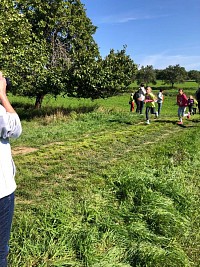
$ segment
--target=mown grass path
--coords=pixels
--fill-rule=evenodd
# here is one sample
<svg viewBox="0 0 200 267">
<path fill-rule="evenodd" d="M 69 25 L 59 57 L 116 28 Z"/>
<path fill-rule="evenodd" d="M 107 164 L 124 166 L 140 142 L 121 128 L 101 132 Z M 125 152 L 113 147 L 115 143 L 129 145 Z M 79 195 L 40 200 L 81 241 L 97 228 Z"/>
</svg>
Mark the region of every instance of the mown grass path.
<svg viewBox="0 0 200 267">
<path fill-rule="evenodd" d="M 31 127 L 28 122 L 24 122 L 24 134 L 21 140 L 13 143 L 13 156 L 18 169 L 16 178 L 18 186 L 16 193 L 16 208 L 11 241 L 11 266 L 29 267 L 34 266 L 62 266 L 91 267 L 110 266 L 114 267 L 143 266 L 163 266 L 168 267 L 185 266 L 192 266 L 192 261 L 198 264 L 199 225 L 197 208 L 199 203 L 197 199 L 199 182 L 196 177 L 200 169 L 199 163 L 196 157 L 200 154 L 200 141 L 198 137 L 200 123 L 198 115 L 194 116 L 190 121 L 185 121 L 184 128 L 176 125 L 176 118 L 165 115 L 158 119 L 152 119 L 151 125 L 146 125 L 143 118 L 134 115 L 111 112 L 107 114 L 99 112 L 68 118 L 64 121 L 53 121 L 48 124 L 44 121 L 33 121 Z M 193 220 L 189 228 L 187 222 Z M 191 172 L 187 172 L 190 166 Z"/>
<path fill-rule="evenodd" d="M 44 178 L 45 182 L 50 174 L 56 177 L 60 177 L 59 181 L 61 188 L 66 179 L 72 179 L 72 177 L 77 180 L 90 177 L 94 174 L 102 172 L 107 169 L 117 166 L 127 161 L 127 164 L 133 164 L 133 169 L 138 160 L 138 155 L 142 158 L 147 153 L 151 153 L 151 147 L 155 148 L 160 145 L 165 144 L 182 134 L 192 131 L 190 127 L 184 128 L 177 126 L 174 121 L 162 122 L 162 120 L 154 120 L 148 127 L 144 122 L 140 122 L 131 125 L 122 123 L 121 125 L 108 128 L 97 131 L 89 130 L 81 135 L 71 139 L 67 137 L 67 140 L 58 142 L 58 141 L 42 145 L 36 148 L 32 147 L 15 147 L 13 150 L 14 157 L 17 157 L 16 161 L 18 165 L 19 170 L 30 168 L 30 172 L 34 178 L 36 190 Z M 53 178 L 49 181 L 52 185 L 56 184 Z M 196 127 L 195 123 L 191 122 L 189 126 Z M 19 190 L 21 186 L 19 181 Z M 20 181 L 20 173 L 18 178 Z"/>
</svg>

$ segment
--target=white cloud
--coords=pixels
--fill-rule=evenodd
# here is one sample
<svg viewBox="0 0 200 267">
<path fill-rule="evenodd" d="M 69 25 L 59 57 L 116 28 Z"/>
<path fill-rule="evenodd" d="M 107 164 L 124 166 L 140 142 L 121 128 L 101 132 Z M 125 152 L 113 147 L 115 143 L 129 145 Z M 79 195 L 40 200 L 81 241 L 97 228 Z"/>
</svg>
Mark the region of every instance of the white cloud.
<svg viewBox="0 0 200 267">
<path fill-rule="evenodd" d="M 119 23 L 126 23 L 132 21 L 137 20 L 137 18 L 133 16 L 125 15 L 124 16 L 122 15 L 117 16 L 113 15 L 114 16 L 105 16 L 100 19 L 99 23 L 102 24 L 111 24 L 116 23 L 114 24 Z"/>
<path fill-rule="evenodd" d="M 178 55 L 167 55 L 163 53 L 161 54 L 157 54 L 146 56 L 140 56 L 140 60 L 137 61 L 139 62 L 135 62 L 140 64 L 140 66 L 152 65 L 154 68 L 155 69 L 164 69 L 170 65 L 174 65 L 173 66 L 178 64 L 182 67 L 185 67 L 186 70 L 192 70 L 192 69 L 196 70 L 200 70 L 200 56 L 196 56 Z"/>
<path fill-rule="evenodd" d="M 169 15 L 148 15 L 140 14 L 142 13 L 135 15 L 131 13 L 133 12 L 131 12 L 124 14 L 120 14 L 107 16 L 101 17 L 98 22 L 100 24 L 116 24 L 125 23 L 138 20 L 146 20 L 155 19 L 163 17 L 167 17 Z"/>
</svg>

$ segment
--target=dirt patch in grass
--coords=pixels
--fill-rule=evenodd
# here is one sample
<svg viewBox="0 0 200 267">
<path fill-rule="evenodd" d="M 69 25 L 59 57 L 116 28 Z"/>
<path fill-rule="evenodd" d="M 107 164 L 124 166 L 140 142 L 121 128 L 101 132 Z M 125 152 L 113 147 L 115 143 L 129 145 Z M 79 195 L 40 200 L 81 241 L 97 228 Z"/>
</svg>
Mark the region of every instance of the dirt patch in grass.
<svg viewBox="0 0 200 267">
<path fill-rule="evenodd" d="M 37 151 L 38 149 L 37 148 L 27 147 L 19 147 L 12 149 L 12 155 L 26 154 Z"/>
</svg>

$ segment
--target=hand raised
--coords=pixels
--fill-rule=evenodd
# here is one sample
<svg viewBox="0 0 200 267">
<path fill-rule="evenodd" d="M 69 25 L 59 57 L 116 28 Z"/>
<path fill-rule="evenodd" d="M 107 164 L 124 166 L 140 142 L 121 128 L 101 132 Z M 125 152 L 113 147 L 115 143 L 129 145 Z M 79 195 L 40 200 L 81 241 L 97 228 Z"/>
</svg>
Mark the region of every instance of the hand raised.
<svg viewBox="0 0 200 267">
<path fill-rule="evenodd" d="M 3 76 L 1 71 L 0 74 L 0 96 L 7 94 L 6 93 L 6 80 Z"/>
</svg>

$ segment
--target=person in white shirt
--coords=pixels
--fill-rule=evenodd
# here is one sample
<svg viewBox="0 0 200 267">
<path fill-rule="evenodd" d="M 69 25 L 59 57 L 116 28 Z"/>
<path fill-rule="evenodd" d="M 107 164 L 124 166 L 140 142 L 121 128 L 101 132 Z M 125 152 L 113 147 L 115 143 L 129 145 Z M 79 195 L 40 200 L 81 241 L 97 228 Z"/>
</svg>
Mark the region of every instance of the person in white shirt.
<svg viewBox="0 0 200 267">
<path fill-rule="evenodd" d="M 144 102 L 145 98 L 146 90 L 144 86 L 144 83 L 141 83 L 138 93 L 139 93 L 138 104 L 139 102 L 139 113 L 142 114 L 143 114 Z"/>
<path fill-rule="evenodd" d="M 157 97 L 158 111 L 158 115 L 160 115 L 161 110 L 163 101 L 164 99 L 163 93 L 163 89 L 160 89 L 159 94 L 158 92 Z"/>
<path fill-rule="evenodd" d="M 9 250 L 8 241 L 9 243 L 14 207 L 14 192 L 16 188 L 15 178 L 15 166 L 12 157 L 11 151 L 11 147 L 9 142 L 9 138 L 16 138 L 20 136 L 22 131 L 21 123 L 19 117 L 16 112 L 13 108 L 6 94 L 6 80 L 0 71 L 0 267 L 7 267 L 7 257 Z"/>
</svg>

